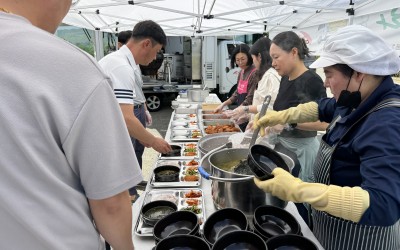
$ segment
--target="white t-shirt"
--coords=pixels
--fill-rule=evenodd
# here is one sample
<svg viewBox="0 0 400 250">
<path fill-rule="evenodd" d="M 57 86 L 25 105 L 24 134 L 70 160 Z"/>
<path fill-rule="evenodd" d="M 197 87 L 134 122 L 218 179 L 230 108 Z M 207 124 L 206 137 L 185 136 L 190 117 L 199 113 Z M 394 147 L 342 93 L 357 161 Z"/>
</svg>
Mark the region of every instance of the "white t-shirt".
<svg viewBox="0 0 400 250">
<path fill-rule="evenodd" d="M 137 65 L 131 52 L 125 44 L 119 50 L 112 53 L 106 56 L 99 61 L 99 63 L 103 69 L 106 75 L 110 77 L 113 83 L 114 92 L 117 99 L 119 103 L 126 104 L 141 104 L 145 103 L 145 97 L 142 90 L 143 82 L 139 65 Z"/>
<path fill-rule="evenodd" d="M 111 197 L 134 186 L 142 180 L 142 176 L 119 105 L 116 101 L 109 81 L 91 56 L 59 38 L 30 24 L 28 20 L 15 15 L 0 13 L 0 135 L 1 139 L 0 162 L 0 249 L 83 249 L 103 249 L 104 245 L 94 225 L 87 199 L 102 199 Z"/>
<path fill-rule="evenodd" d="M 270 95 L 271 95 L 271 99 L 269 105 L 268 104 L 268 109 L 273 110 L 273 106 L 279 91 L 280 82 L 281 78 L 275 69 L 271 67 L 271 68 L 267 70 L 264 74 L 262 78 L 258 83 L 257 89 L 255 90 L 253 98 L 253 102 L 252 105 L 256 105 L 259 111 L 261 110 L 261 106 L 264 102 L 265 96 Z M 255 115 L 252 115 L 251 120 L 253 120 L 254 116 Z"/>
</svg>

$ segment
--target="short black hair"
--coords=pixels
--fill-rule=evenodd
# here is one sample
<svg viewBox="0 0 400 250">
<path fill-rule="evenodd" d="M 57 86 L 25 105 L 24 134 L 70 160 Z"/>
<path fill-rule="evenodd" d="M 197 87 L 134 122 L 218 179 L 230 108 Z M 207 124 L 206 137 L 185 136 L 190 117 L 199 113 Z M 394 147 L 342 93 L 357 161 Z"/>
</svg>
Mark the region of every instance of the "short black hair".
<svg viewBox="0 0 400 250">
<path fill-rule="evenodd" d="M 128 40 L 132 37 L 132 31 L 128 30 L 129 31 L 122 31 L 118 33 L 118 42 L 123 43 L 121 44 L 126 44 Z"/>
<path fill-rule="evenodd" d="M 162 28 L 158 24 L 151 20 L 146 20 L 144 21 L 138 22 L 134 27 L 132 33 L 132 38 L 140 40 L 144 39 L 149 38 L 162 45 L 166 45 L 167 41 L 166 36 Z"/>
<path fill-rule="evenodd" d="M 253 61 L 251 55 L 249 51 L 250 51 L 250 47 L 246 44 L 239 44 L 238 43 L 232 52 L 231 59 L 231 68 L 234 68 L 236 64 L 236 58 L 235 58 L 238 53 L 242 53 L 246 54 L 246 55 L 248 59 L 247 66 L 249 66 L 253 64 Z"/>
<path fill-rule="evenodd" d="M 280 33 L 273 38 L 272 43 L 276 44 L 278 46 L 283 50 L 289 53 L 293 48 L 297 48 L 299 57 L 302 60 L 304 60 L 306 56 L 309 56 L 309 50 L 304 39 L 299 37 L 295 32 L 291 31 L 286 31 Z"/>
</svg>

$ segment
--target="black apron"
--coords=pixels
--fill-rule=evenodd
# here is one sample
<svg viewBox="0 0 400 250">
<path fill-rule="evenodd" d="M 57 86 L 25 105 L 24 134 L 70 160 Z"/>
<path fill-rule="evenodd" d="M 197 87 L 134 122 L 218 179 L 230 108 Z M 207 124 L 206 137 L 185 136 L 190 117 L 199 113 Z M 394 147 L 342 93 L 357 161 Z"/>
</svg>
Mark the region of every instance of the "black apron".
<svg viewBox="0 0 400 250">
<path fill-rule="evenodd" d="M 347 220 L 329 215 L 329 214 L 312 208 L 313 232 L 316 237 L 324 248 L 328 250 L 376 250 L 380 249 L 385 250 L 400 250 L 400 220 L 393 225 L 388 227 L 363 225 Z M 321 144 L 314 167 L 314 178 L 317 183 L 330 184 L 330 175 L 331 157 L 337 145 L 353 127 L 356 124 L 371 113 L 383 108 L 390 107 L 400 107 L 400 99 L 389 99 L 380 103 L 368 112 L 349 128 L 341 138 L 338 143 L 331 147 L 322 139 Z M 328 130 L 334 125 L 334 122 L 329 125 Z"/>
</svg>

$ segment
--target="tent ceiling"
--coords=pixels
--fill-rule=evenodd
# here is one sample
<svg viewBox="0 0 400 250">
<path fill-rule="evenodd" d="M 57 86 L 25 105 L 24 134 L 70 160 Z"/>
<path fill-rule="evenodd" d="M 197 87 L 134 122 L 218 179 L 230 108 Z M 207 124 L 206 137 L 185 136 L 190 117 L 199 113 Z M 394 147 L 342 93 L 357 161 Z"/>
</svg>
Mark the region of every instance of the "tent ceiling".
<svg viewBox="0 0 400 250">
<path fill-rule="evenodd" d="M 270 32 L 274 33 L 292 29 L 300 29 L 336 21 L 349 19 L 346 11 L 349 7 L 349 0 L 290 0 L 286 1 L 266 0 L 135 0 L 131 1 L 125 0 L 80 0 L 69 12 L 63 22 L 75 26 L 115 33 L 124 30 L 132 29 L 138 21 L 150 19 L 155 21 L 161 25 L 168 36 L 222 36 Z M 372 0 L 352 0 L 356 13 L 379 12 L 391 7 L 386 4 L 377 4 Z M 368 7 L 374 4 L 374 8 Z"/>
</svg>

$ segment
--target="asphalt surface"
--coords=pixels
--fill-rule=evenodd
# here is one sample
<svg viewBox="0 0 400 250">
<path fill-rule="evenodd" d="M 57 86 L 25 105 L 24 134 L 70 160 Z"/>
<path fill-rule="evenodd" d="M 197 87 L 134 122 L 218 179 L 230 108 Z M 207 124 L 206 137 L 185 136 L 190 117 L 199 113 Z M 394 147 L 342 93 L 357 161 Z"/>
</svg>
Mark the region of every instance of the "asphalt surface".
<svg viewBox="0 0 400 250">
<path fill-rule="evenodd" d="M 153 120 L 153 124 L 148 128 L 155 129 L 160 133 L 163 138 L 165 138 L 165 134 L 166 134 L 173 109 L 171 107 L 171 99 L 165 98 L 163 101 L 161 110 L 157 111 L 151 113 Z"/>
</svg>

